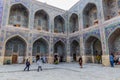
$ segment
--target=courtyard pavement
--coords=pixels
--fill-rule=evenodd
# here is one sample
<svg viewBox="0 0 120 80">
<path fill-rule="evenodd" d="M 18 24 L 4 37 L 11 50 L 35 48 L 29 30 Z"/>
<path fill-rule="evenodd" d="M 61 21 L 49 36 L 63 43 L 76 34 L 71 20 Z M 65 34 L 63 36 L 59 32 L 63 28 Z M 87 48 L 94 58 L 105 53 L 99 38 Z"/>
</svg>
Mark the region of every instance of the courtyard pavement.
<svg viewBox="0 0 120 80">
<path fill-rule="evenodd" d="M 43 71 L 38 72 L 36 71 L 37 67 L 37 65 L 36 64 L 32 64 L 30 70 L 31 71 L 23 71 L 23 70 L 25 66 L 26 65 L 21 64 L 17 65 L 19 64 L 11 65 L 4 65 L 0 66 L 0 80 L 120 80 L 120 70 L 119 66 L 114 67 L 116 68 L 106 67 L 101 66 L 103 65 L 97 64 L 85 64 L 83 68 L 81 69 L 77 63 L 62 63 L 57 65 L 51 64 L 44 64 L 43 67 Z"/>
</svg>

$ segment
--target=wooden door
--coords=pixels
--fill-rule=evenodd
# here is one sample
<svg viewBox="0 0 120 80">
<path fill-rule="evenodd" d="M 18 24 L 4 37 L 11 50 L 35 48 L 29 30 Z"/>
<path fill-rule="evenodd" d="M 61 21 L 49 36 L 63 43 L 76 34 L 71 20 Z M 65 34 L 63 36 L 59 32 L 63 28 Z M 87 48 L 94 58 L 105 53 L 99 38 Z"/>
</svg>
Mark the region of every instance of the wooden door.
<svg viewBox="0 0 120 80">
<path fill-rule="evenodd" d="M 12 55 L 12 63 L 15 64 L 17 63 L 17 57 L 19 56 L 15 55 Z"/>
</svg>

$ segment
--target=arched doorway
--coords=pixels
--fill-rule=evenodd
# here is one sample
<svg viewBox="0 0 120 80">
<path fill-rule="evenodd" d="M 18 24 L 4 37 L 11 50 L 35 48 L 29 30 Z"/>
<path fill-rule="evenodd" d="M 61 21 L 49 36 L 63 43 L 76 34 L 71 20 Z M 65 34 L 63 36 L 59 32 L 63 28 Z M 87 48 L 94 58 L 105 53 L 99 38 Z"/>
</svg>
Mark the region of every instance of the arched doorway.
<svg viewBox="0 0 120 80">
<path fill-rule="evenodd" d="M 94 25 L 98 24 L 98 19 L 97 14 L 98 14 L 97 10 L 97 6 L 96 5 L 92 3 L 88 3 L 84 9 L 83 12 L 83 18 L 84 28 L 87 28 Z"/>
<path fill-rule="evenodd" d="M 88 63 L 102 63 L 102 50 L 101 41 L 97 38 L 92 36 L 88 38 L 85 43 L 85 47 L 86 61 Z"/>
<path fill-rule="evenodd" d="M 59 58 L 60 63 L 61 62 L 65 62 L 66 60 L 66 52 L 64 43 L 60 41 L 58 41 L 54 46 L 54 53 L 57 54 L 58 54 Z"/>
<path fill-rule="evenodd" d="M 78 15 L 74 13 L 73 13 L 70 18 L 69 23 L 70 21 L 70 33 L 73 33 L 79 30 L 78 19 Z"/>
<path fill-rule="evenodd" d="M 33 52 L 32 56 L 33 54 L 33 59 L 34 59 L 38 60 L 40 57 L 41 56 L 47 56 L 48 54 L 48 47 L 49 49 L 48 44 L 44 39 L 41 38 L 37 40 L 33 43 Z"/>
<path fill-rule="evenodd" d="M 15 4 L 11 6 L 9 18 L 9 25 L 13 25 L 15 27 L 21 27 L 28 28 L 29 15 L 29 11 L 28 10 L 24 5 L 20 4 Z"/>
<path fill-rule="evenodd" d="M 24 63 L 24 61 L 26 54 L 26 43 L 21 37 L 17 36 L 15 37 L 14 37 L 10 39 L 6 42 L 5 49 L 5 56 L 4 63 L 7 64 L 10 60 L 10 63 L 16 64 L 17 63 Z"/>
<path fill-rule="evenodd" d="M 40 10 L 35 13 L 34 25 L 35 29 L 40 30 L 49 31 L 49 16 L 44 10 Z"/>
<path fill-rule="evenodd" d="M 80 47 L 79 43 L 75 40 L 71 43 L 70 48 L 71 52 L 70 50 L 71 53 L 70 53 L 73 61 L 77 61 L 77 57 L 80 56 Z"/>
<path fill-rule="evenodd" d="M 117 56 L 119 56 L 120 54 L 120 28 L 119 28 L 113 32 L 110 36 L 108 40 L 109 54 L 111 54 L 111 53 Z"/>
</svg>

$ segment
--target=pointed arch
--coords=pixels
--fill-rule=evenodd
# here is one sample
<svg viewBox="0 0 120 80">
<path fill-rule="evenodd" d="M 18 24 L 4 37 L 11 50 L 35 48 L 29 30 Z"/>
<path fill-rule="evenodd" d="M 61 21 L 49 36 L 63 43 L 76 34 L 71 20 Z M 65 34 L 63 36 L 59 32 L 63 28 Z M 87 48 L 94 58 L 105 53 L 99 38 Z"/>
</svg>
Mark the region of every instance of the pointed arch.
<svg viewBox="0 0 120 80">
<path fill-rule="evenodd" d="M 3 52 L 5 52 L 4 56 L 5 54 L 4 62 L 6 65 L 6 60 L 8 60 L 8 59 L 12 61 L 10 62 L 14 64 L 19 63 L 24 63 L 24 59 L 26 55 L 27 47 L 27 43 L 26 42 L 22 37 L 18 36 L 13 36 L 15 37 L 12 37 L 7 40 L 6 39 L 5 46 L 5 51 Z M 11 58 L 12 56 L 12 60 Z"/>
<path fill-rule="evenodd" d="M 71 33 L 73 33 L 79 30 L 78 15 L 74 13 L 70 16 L 69 23 L 70 23 L 69 28 Z"/>
<path fill-rule="evenodd" d="M 64 33 L 65 31 L 65 21 L 63 17 L 59 15 L 55 17 L 54 20 L 54 32 L 57 33 Z"/>
<path fill-rule="evenodd" d="M 70 43 L 70 55 L 72 56 L 73 60 L 73 61 L 77 61 L 77 56 L 80 56 L 80 45 L 78 41 L 74 40 Z"/>
<path fill-rule="evenodd" d="M 62 62 L 66 61 L 66 55 L 65 44 L 61 41 L 59 41 L 55 43 L 54 46 L 54 53 L 59 55 L 60 59 L 59 61 Z"/>
<path fill-rule="evenodd" d="M 98 13 L 96 4 L 92 3 L 88 3 L 83 10 L 83 20 L 84 28 L 89 28 L 87 27 L 92 26 L 98 24 Z"/>
<path fill-rule="evenodd" d="M 31 55 L 35 56 L 39 55 L 39 56 L 43 55 L 47 55 L 49 51 L 49 45 L 45 39 L 41 38 L 37 39 L 33 44 L 33 54 Z"/>
<path fill-rule="evenodd" d="M 120 52 L 120 43 L 119 45 L 120 39 L 120 34 L 119 36 L 120 32 L 120 28 L 118 28 L 114 30 L 115 31 L 111 33 L 108 39 L 108 42 L 109 54 L 114 53 L 112 54 L 119 55 L 118 53 Z"/>
<path fill-rule="evenodd" d="M 98 63 L 103 63 L 101 62 L 102 58 L 101 60 L 102 52 L 102 46 L 101 42 L 98 38 L 94 36 L 91 36 L 88 38 L 87 39 L 85 42 L 85 52 L 87 59 L 86 57 L 86 62 L 93 63 L 97 63 L 100 62 Z M 99 56 L 100 58 L 99 62 L 98 60 L 96 58 L 96 56 Z M 97 62 L 97 61 L 98 61 L 98 62 Z"/>
<path fill-rule="evenodd" d="M 38 30 L 50 31 L 49 30 L 49 15 L 48 14 L 45 10 L 41 9 L 43 10 L 39 10 L 35 12 L 34 17 L 34 28 Z"/>
<path fill-rule="evenodd" d="M 118 0 L 102 0 L 103 5 L 104 19 L 107 20 L 108 20 L 118 15 L 118 11 L 116 9 L 118 8 L 117 1 Z"/>
<path fill-rule="evenodd" d="M 10 9 L 9 20 L 8 22 L 10 22 L 7 24 L 12 25 L 15 27 L 21 27 L 28 28 L 29 20 L 29 11 L 23 4 L 19 3 L 17 4 L 12 5 Z"/>
</svg>

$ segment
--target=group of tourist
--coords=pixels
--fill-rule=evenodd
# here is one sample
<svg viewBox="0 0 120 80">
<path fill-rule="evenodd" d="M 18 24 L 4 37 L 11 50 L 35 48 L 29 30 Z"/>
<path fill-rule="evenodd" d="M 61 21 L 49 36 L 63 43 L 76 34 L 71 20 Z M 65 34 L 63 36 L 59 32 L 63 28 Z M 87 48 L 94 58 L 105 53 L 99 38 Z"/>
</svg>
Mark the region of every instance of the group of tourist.
<svg viewBox="0 0 120 80">
<path fill-rule="evenodd" d="M 114 65 L 120 64 L 120 57 L 112 53 L 110 55 L 110 63 L 111 67 L 114 67 Z"/>
<path fill-rule="evenodd" d="M 42 72 L 42 66 L 44 63 L 48 63 L 47 57 L 46 56 L 42 56 L 40 59 L 40 57 L 36 59 L 36 61 L 34 62 L 36 62 L 38 67 L 37 69 L 38 73 L 40 69 Z M 25 70 L 29 71 L 30 65 L 30 60 L 28 58 L 26 61 L 26 67 L 24 68 L 24 72 Z"/>
<path fill-rule="evenodd" d="M 38 59 L 36 59 L 36 62 L 38 66 L 37 71 L 39 72 L 40 69 L 42 72 L 42 65 L 43 63 L 47 63 L 48 62 L 46 57 L 42 57 Z M 120 58 L 117 58 L 115 55 L 111 54 L 110 57 L 110 63 L 111 67 L 114 67 L 115 64 L 119 64 L 120 60 Z M 25 66 L 24 71 L 27 69 L 28 72 L 30 67 L 30 62 L 28 58 L 26 61 L 26 68 Z M 54 58 L 54 64 L 58 64 L 59 62 L 58 55 L 55 55 Z M 83 63 L 82 57 L 81 55 L 78 61 L 81 69 L 83 66 L 82 62 Z M 99 56 L 98 57 L 99 59 Z"/>
</svg>

